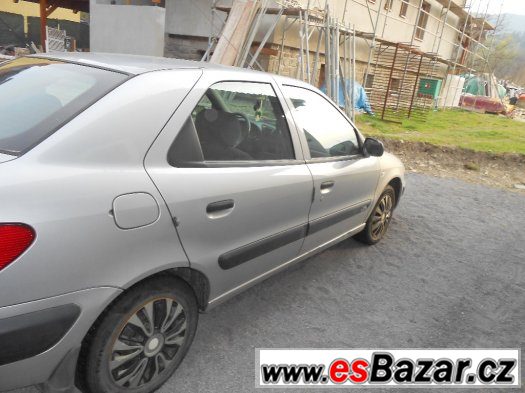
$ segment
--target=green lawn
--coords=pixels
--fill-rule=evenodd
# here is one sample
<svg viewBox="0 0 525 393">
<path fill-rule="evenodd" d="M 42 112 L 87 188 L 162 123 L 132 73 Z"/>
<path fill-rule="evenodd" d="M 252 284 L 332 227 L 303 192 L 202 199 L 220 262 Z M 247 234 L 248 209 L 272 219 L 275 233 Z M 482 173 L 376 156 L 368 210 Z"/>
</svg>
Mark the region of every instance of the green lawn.
<svg viewBox="0 0 525 393">
<path fill-rule="evenodd" d="M 356 117 L 356 122 L 358 127 L 365 135 L 410 141 L 428 142 L 435 145 L 448 146 L 457 146 L 474 150 L 498 153 L 508 152 L 525 154 L 525 123 L 499 116 L 487 114 L 482 114 L 458 110 L 446 110 L 448 111 L 429 112 L 426 121 L 407 120 L 400 124 L 382 121 L 378 118 L 364 114 Z"/>
</svg>

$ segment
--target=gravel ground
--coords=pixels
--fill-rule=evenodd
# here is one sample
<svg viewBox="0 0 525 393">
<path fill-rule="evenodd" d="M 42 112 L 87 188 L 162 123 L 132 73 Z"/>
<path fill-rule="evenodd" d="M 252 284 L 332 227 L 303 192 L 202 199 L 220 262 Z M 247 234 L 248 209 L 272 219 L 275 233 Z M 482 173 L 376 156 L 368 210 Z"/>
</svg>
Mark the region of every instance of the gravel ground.
<svg viewBox="0 0 525 393">
<path fill-rule="evenodd" d="M 417 174 L 409 174 L 407 192 L 398 209 L 386 238 L 378 245 L 370 247 L 348 240 L 252 288 L 201 317 L 194 344 L 175 376 L 161 389 L 160 393 L 197 392 L 254 392 L 254 349 L 258 347 L 367 348 L 476 348 L 480 347 L 525 348 L 525 196 L 451 179 L 443 179 Z M 34 393 L 33 388 L 27 388 L 12 393 Z M 395 389 L 412 393 L 422 389 Z M 375 393 L 384 389 L 370 390 Z"/>
</svg>

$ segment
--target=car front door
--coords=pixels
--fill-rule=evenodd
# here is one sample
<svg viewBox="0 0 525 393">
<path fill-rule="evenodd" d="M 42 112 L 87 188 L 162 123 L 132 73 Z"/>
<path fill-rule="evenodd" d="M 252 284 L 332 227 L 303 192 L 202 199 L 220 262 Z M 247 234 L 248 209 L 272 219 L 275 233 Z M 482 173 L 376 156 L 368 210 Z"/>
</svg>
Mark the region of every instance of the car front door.
<svg viewBox="0 0 525 393">
<path fill-rule="evenodd" d="M 361 143 L 353 126 L 345 116 L 327 99 L 316 91 L 303 87 L 283 85 L 282 88 L 291 108 L 298 127 L 302 132 L 301 136 L 308 152 L 307 165 L 312 174 L 314 182 L 314 194 L 309 219 L 309 230 L 301 252 L 307 252 L 343 236 L 358 232 L 364 225 L 369 214 L 380 174 L 379 161 L 377 157 L 365 157 L 362 152 Z"/>
<path fill-rule="evenodd" d="M 146 157 L 146 169 L 161 192 L 176 223 L 179 236 L 192 266 L 206 275 L 210 282 L 210 299 L 212 303 L 226 298 L 298 255 L 305 236 L 312 191 L 312 178 L 302 156 L 297 134 L 290 133 L 293 125 L 286 116 L 273 81 L 270 77 L 262 74 L 249 81 L 238 80 L 240 73 L 228 71 L 204 71 L 204 75 L 176 112 L 159 137 Z"/>
</svg>

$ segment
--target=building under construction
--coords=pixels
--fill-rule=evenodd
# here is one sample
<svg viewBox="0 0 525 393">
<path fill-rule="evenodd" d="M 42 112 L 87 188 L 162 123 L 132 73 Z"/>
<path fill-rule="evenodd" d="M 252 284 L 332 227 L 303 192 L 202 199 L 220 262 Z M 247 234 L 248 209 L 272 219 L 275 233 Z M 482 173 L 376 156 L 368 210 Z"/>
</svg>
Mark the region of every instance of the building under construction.
<svg viewBox="0 0 525 393">
<path fill-rule="evenodd" d="M 484 0 L 353 0 L 284 0 L 280 1 L 260 0 L 231 1 L 205 0 L 179 0 L 166 3 L 166 36 L 165 55 L 197 59 L 263 70 L 304 80 L 325 89 L 334 100 L 344 104 L 348 112 L 353 111 L 353 81 L 362 84 L 366 90 L 374 111 L 384 119 L 395 121 L 424 114 L 432 106 L 457 106 L 463 85 L 461 74 L 490 72 L 486 68 L 491 49 L 486 36 L 495 34 L 495 27 L 487 21 L 488 2 Z"/>
<path fill-rule="evenodd" d="M 356 84 L 364 86 L 373 110 L 383 119 L 399 121 L 404 118 L 424 115 L 431 106 L 458 106 L 464 80 L 460 75 L 471 73 L 489 75 L 488 60 L 492 52 L 490 36 L 495 33 L 495 27 L 487 22 L 488 0 L 89 0 L 90 23 L 90 50 L 97 51 L 145 54 L 201 60 L 262 70 L 301 79 L 322 88 L 353 117 Z M 88 0 L 63 2 L 56 0 L 44 0 L 44 10 L 64 4 L 73 9 L 79 4 L 86 8 Z"/>
</svg>

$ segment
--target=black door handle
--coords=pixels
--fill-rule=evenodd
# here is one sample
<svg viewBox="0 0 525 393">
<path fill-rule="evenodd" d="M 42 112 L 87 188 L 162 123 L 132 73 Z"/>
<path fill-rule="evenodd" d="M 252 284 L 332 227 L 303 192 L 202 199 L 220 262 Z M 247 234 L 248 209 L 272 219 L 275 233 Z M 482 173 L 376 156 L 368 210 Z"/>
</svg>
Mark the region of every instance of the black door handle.
<svg viewBox="0 0 525 393">
<path fill-rule="evenodd" d="M 322 183 L 320 187 L 322 191 L 323 190 L 328 189 L 333 187 L 335 183 L 334 181 L 326 181 Z"/>
<path fill-rule="evenodd" d="M 227 199 L 229 200 L 224 200 L 215 202 L 208 204 L 206 208 L 206 212 L 209 214 L 224 210 L 226 210 L 230 209 L 234 207 L 234 200 L 232 199 Z"/>
<path fill-rule="evenodd" d="M 330 192 L 336 183 L 333 181 L 326 181 L 322 183 L 321 184 L 320 188 L 321 194 L 325 194 Z"/>
</svg>

